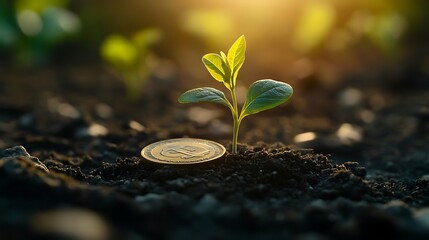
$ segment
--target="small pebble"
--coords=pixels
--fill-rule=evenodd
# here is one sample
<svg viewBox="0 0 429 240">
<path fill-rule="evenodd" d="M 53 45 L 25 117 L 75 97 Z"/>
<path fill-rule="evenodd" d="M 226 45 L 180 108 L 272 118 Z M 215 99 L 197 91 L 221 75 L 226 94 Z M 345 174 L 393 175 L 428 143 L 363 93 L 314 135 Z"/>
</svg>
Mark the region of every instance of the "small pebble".
<svg viewBox="0 0 429 240">
<path fill-rule="evenodd" d="M 429 181 L 429 174 L 427 174 L 422 176 L 421 175 L 420 180 Z"/>
<path fill-rule="evenodd" d="M 387 211 L 400 217 L 410 217 L 411 215 L 411 210 L 409 206 L 404 202 L 400 200 L 393 200 L 389 202 L 385 204 L 384 204 L 383 208 Z"/>
<path fill-rule="evenodd" d="M 145 130 L 145 127 L 143 125 L 136 121 L 130 121 L 129 123 L 129 127 L 134 130 L 138 132 L 141 132 Z"/>
<path fill-rule="evenodd" d="M 343 90 L 340 94 L 339 100 L 342 105 L 351 107 L 354 106 L 355 106 L 361 103 L 363 96 L 361 95 L 363 95 L 361 91 L 355 88 L 348 88 L 344 90 Z"/>
<path fill-rule="evenodd" d="M 219 204 L 218 200 L 211 194 L 205 194 L 200 200 L 194 208 L 194 210 L 196 213 L 203 214 L 210 212 L 217 208 Z"/>
<path fill-rule="evenodd" d="M 113 113 L 113 112 L 112 108 L 108 105 L 103 103 L 100 103 L 95 106 L 95 111 L 98 116 L 105 119 L 112 117 Z"/>
<path fill-rule="evenodd" d="M 34 115 L 28 114 L 24 114 L 26 115 L 21 116 L 19 120 L 19 126 L 23 127 L 24 128 L 28 128 L 34 125 L 35 124 L 35 120 L 33 116 Z"/>
<path fill-rule="evenodd" d="M 77 138 L 82 138 L 90 136 L 92 137 L 103 136 L 107 135 L 109 131 L 105 126 L 95 123 L 94 123 L 87 127 L 81 128 L 77 130 L 75 134 Z"/>
<path fill-rule="evenodd" d="M 41 235 L 51 236 L 54 235 L 61 238 L 70 239 L 89 239 L 96 240 L 111 239 L 110 227 L 102 217 L 96 213 L 85 209 L 62 209 L 60 210 L 54 210 L 38 213 L 33 216 L 30 221 L 31 228 L 37 233 Z"/>
<path fill-rule="evenodd" d="M 429 228 L 429 207 L 424 207 L 426 208 L 419 209 L 414 212 L 414 216 L 415 220 L 427 228 Z"/>
<path fill-rule="evenodd" d="M 370 123 L 374 121 L 375 119 L 375 115 L 373 111 L 367 110 L 362 110 L 359 114 L 360 119 L 364 122 L 366 123 Z"/>
<path fill-rule="evenodd" d="M 68 118 L 77 119 L 81 116 L 80 112 L 72 105 L 68 103 L 62 102 L 64 103 L 59 103 L 57 106 L 57 111 L 60 115 Z"/>
<path fill-rule="evenodd" d="M 153 193 L 149 193 L 145 195 L 140 195 L 135 197 L 134 200 L 136 203 L 143 204 L 158 202 L 163 200 L 166 198 L 162 195 L 161 195 Z"/>
<path fill-rule="evenodd" d="M 338 129 L 336 134 L 342 143 L 349 145 L 358 142 L 360 142 L 362 139 L 361 129 L 348 123 L 344 123 Z"/>
<path fill-rule="evenodd" d="M 167 184 L 170 186 L 174 187 L 178 189 L 182 189 L 186 187 L 188 185 L 189 181 L 189 180 L 183 178 L 180 178 L 176 179 L 167 181 Z"/>
<path fill-rule="evenodd" d="M 311 141 L 315 139 L 316 139 L 317 136 L 316 133 L 312 132 L 307 132 L 299 134 L 298 134 L 294 137 L 294 141 L 295 143 L 299 143 Z"/>
<path fill-rule="evenodd" d="M 360 167 L 359 163 L 355 162 L 345 162 L 343 165 L 348 169 L 355 175 L 362 178 L 366 176 L 367 172 L 365 167 Z"/>
<path fill-rule="evenodd" d="M 49 172 L 48 168 L 37 158 L 30 155 L 27 151 L 23 146 L 16 146 L 11 148 L 10 148 L 0 151 L 0 158 L 3 162 L 3 164 L 0 164 L 1 167 L 5 162 L 12 160 L 15 161 L 26 161 L 38 168 L 46 172 Z M 15 171 L 12 169 L 17 168 L 21 166 L 18 164 L 12 164 L 11 167 L 11 171 Z M 18 169 L 14 169 L 19 171 L 21 171 Z"/>
<path fill-rule="evenodd" d="M 103 136 L 108 134 L 108 129 L 102 125 L 94 123 L 90 125 L 88 129 L 88 134 L 91 136 Z"/>
</svg>

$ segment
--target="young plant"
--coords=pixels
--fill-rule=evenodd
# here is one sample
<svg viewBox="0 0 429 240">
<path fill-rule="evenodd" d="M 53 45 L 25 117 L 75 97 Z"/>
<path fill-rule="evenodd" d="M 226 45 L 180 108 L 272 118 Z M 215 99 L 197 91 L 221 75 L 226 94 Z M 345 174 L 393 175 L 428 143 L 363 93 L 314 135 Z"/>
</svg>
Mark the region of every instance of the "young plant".
<svg viewBox="0 0 429 240">
<path fill-rule="evenodd" d="M 214 88 L 206 87 L 198 88 L 190 90 L 182 94 L 178 100 L 181 103 L 210 102 L 221 104 L 229 108 L 231 111 L 233 119 L 233 130 L 232 151 L 233 155 L 237 153 L 237 145 L 239 129 L 242 120 L 247 116 L 266 110 L 273 108 L 287 101 L 292 96 L 293 90 L 289 84 L 269 79 L 259 80 L 255 82 L 249 87 L 245 103 L 239 112 L 236 95 L 236 82 L 238 73 L 244 62 L 245 58 L 246 42 L 244 36 L 240 36 L 234 43 L 229 50 L 227 54 L 221 51 L 220 54 L 210 53 L 203 56 L 202 61 L 213 78 L 218 81 L 223 83 L 230 92 L 232 103 L 228 100 L 223 92 Z"/>
<path fill-rule="evenodd" d="M 121 35 L 117 34 L 110 35 L 103 43 L 101 47 L 101 56 L 120 76 L 124 81 L 125 84 L 127 97 L 129 101 L 135 101 L 139 99 L 143 85 L 145 84 L 151 72 L 150 52 L 149 50 L 151 45 L 160 40 L 160 32 L 156 29 L 145 29 L 134 34 L 131 38 L 127 38 Z"/>
</svg>

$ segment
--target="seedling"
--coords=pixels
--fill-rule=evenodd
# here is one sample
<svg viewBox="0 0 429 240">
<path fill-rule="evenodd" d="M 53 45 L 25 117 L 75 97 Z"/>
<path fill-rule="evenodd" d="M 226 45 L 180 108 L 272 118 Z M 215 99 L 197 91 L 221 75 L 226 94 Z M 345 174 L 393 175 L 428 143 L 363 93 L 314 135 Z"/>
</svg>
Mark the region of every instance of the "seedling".
<svg viewBox="0 0 429 240">
<path fill-rule="evenodd" d="M 117 34 L 110 35 L 103 43 L 101 49 L 101 56 L 120 76 L 124 81 L 128 100 L 135 101 L 140 97 L 142 88 L 147 81 L 151 72 L 150 51 L 150 46 L 160 40 L 160 32 L 156 29 L 146 29 L 136 33 L 130 38 Z"/>
<path fill-rule="evenodd" d="M 237 153 L 237 145 L 239 129 L 242 120 L 247 116 L 266 110 L 273 108 L 287 101 L 293 95 L 293 89 L 289 84 L 269 79 L 258 80 L 251 85 L 248 90 L 246 100 L 240 112 L 238 111 L 238 107 L 236 95 L 236 82 L 238 73 L 244 62 L 245 58 L 246 42 L 244 36 L 240 36 L 234 43 L 229 50 L 227 55 L 221 51 L 220 54 L 210 53 L 203 56 L 202 61 L 213 78 L 218 81 L 223 83 L 230 92 L 232 103 L 228 100 L 223 92 L 214 88 L 206 87 L 198 88 L 190 90 L 182 94 L 178 100 L 181 103 L 210 102 L 221 104 L 229 108 L 231 111 L 233 119 L 233 130 L 232 151 L 233 155 Z"/>
</svg>

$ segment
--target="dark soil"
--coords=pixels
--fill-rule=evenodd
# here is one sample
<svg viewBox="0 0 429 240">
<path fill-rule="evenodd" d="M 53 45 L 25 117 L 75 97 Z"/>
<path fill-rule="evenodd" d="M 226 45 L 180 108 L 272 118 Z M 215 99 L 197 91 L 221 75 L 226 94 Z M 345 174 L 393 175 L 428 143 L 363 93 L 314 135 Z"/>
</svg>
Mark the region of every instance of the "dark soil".
<svg viewBox="0 0 429 240">
<path fill-rule="evenodd" d="M 180 137 L 194 137 L 215 140 L 230 148 L 230 115 L 218 106 L 206 105 L 179 106 L 175 99 L 186 87 L 172 81 L 156 85 L 150 81 L 142 100 L 129 105 L 125 100 L 122 83 L 96 66 L 35 70 L 24 72 L 0 70 L 0 239 L 379 239 L 429 239 L 429 92 L 426 82 L 415 81 L 412 86 L 399 80 L 392 82 L 379 82 L 380 86 L 365 81 L 357 82 L 347 78 L 340 86 L 326 88 L 315 79 L 294 84 L 295 95 L 288 105 L 244 119 L 240 137 L 239 154 L 235 155 L 227 154 L 218 160 L 192 166 L 175 166 L 150 163 L 140 156 L 141 149 L 148 144 L 161 140 Z M 353 104 L 341 98 L 351 92 L 359 90 L 361 99 Z M 317 135 L 309 141 L 298 141 L 295 135 L 311 131 Z M 197 117 L 211 114 L 215 117 L 205 120 Z"/>
</svg>

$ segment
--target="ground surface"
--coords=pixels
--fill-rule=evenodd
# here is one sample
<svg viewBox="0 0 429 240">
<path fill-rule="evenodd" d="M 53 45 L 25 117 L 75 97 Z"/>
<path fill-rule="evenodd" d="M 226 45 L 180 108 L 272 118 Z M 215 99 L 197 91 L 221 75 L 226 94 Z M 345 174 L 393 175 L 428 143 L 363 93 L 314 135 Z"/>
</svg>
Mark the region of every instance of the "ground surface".
<svg viewBox="0 0 429 240">
<path fill-rule="evenodd" d="M 0 221 L 0 239 L 287 239 L 370 239 L 378 237 L 385 239 L 429 239 L 429 95 L 426 81 L 410 84 L 399 81 L 374 83 L 347 80 L 341 85 L 324 89 L 317 81 L 296 83 L 294 99 L 286 106 L 244 119 L 240 135 L 241 144 L 238 155 L 227 154 L 219 160 L 195 166 L 168 166 L 149 163 L 139 155 L 142 147 L 159 140 L 181 137 L 192 137 L 216 140 L 230 148 L 230 115 L 218 106 L 206 105 L 180 106 L 175 99 L 184 88 L 174 81 L 149 86 L 142 100 L 134 104 L 124 102 L 121 83 L 98 67 L 61 67 L 57 69 L 22 71 L 1 71 L 0 86 Z"/>
</svg>

